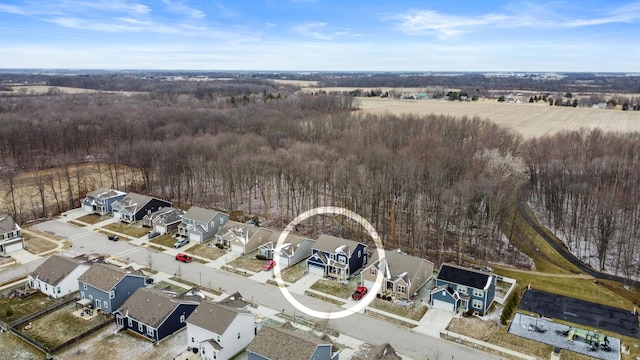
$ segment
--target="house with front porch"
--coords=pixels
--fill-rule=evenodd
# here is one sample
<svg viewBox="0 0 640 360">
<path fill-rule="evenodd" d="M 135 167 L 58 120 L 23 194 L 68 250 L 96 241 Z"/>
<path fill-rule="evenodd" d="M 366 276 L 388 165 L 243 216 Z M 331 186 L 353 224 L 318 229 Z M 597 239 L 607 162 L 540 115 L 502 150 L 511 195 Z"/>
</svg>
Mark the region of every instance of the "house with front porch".
<svg viewBox="0 0 640 360">
<path fill-rule="evenodd" d="M 409 300 L 426 284 L 430 282 L 433 276 L 434 264 L 428 260 L 407 254 L 398 249 L 393 251 L 385 250 L 385 259 L 382 261 L 378 260 L 377 251 L 373 252 L 370 262 L 361 273 L 361 283 L 370 290 L 377 279 L 377 273 L 381 272 L 383 277 L 383 283 L 379 291 L 379 295 L 389 295 L 396 299 L 402 299 Z"/>
<path fill-rule="evenodd" d="M 307 260 L 307 269 L 310 273 L 314 273 L 333 278 L 340 279 L 347 279 L 354 275 L 364 267 L 367 263 L 368 258 L 366 245 L 357 241 L 340 238 L 328 235 L 320 235 L 312 247 L 312 254 Z"/>
<path fill-rule="evenodd" d="M 132 223 L 142 220 L 145 215 L 150 214 L 162 208 L 171 207 L 171 202 L 160 199 L 150 196 L 134 193 L 128 193 L 121 199 L 112 203 L 112 209 L 113 217 L 120 220 L 121 222 Z"/>
<path fill-rule="evenodd" d="M 242 352 L 255 336 L 255 315 L 247 311 L 225 306 L 208 301 L 202 301 L 199 305 L 187 319 L 187 347 L 198 349 L 201 360 L 227 360 Z"/>
<path fill-rule="evenodd" d="M 21 228 L 14 220 L 11 216 L 4 214 L 6 215 L 0 215 L 0 255 L 6 255 L 14 251 L 21 250 L 25 248 L 25 244 L 24 239 L 21 235 Z"/>
<path fill-rule="evenodd" d="M 112 213 L 112 204 L 116 201 L 123 199 L 127 193 L 109 188 L 99 188 L 86 194 L 86 197 L 81 200 L 81 208 L 85 211 L 93 214 L 104 215 Z"/>
<path fill-rule="evenodd" d="M 170 233 L 177 231 L 179 225 L 182 221 L 182 217 L 184 216 L 184 211 L 175 207 L 165 207 L 144 216 L 142 220 L 142 226 L 151 228 L 157 231 L 161 234 Z"/>
<path fill-rule="evenodd" d="M 31 273 L 28 276 L 27 280 L 30 287 L 38 290 L 44 294 L 52 298 L 59 298 L 78 291 L 78 278 L 90 268 L 91 264 L 80 258 L 72 258 L 59 255 L 51 255 L 39 266 Z"/>
<path fill-rule="evenodd" d="M 430 303 L 432 307 L 454 312 L 461 311 L 465 312 L 470 310 L 483 316 L 488 311 L 495 298 L 497 277 L 492 272 L 488 271 L 472 269 L 456 265 L 444 263 L 441 267 L 437 275 L 435 287 L 430 293 L 431 298 Z"/>
<path fill-rule="evenodd" d="M 281 270 L 282 269 L 295 265 L 311 256 L 312 252 L 311 250 L 316 240 L 302 237 L 289 233 L 280 247 L 280 254 L 279 259 L 274 259 L 279 262 Z M 274 254 L 276 249 L 276 245 L 281 234 L 280 232 L 276 232 L 272 238 L 273 240 L 267 242 L 259 246 L 258 253 L 269 260 L 274 258 Z"/>
<path fill-rule="evenodd" d="M 89 299 L 91 303 L 96 309 L 106 313 L 111 313 L 118 309 L 138 288 L 144 287 L 146 278 L 142 273 L 135 271 L 128 271 L 112 265 L 98 263 L 93 265 L 78 278 L 78 286 L 80 293 L 80 299 Z"/>
<path fill-rule="evenodd" d="M 116 325 L 121 329 L 127 330 L 142 336 L 155 343 L 171 335 L 186 326 L 186 320 L 205 297 L 198 289 L 192 289 L 180 294 L 170 291 L 142 287 L 137 289 L 114 313 Z"/>
<path fill-rule="evenodd" d="M 180 237 L 187 238 L 191 241 L 201 243 L 213 238 L 229 220 L 228 214 L 213 210 L 194 206 L 192 206 L 183 216 L 181 222 L 178 226 L 178 234 Z"/>
</svg>

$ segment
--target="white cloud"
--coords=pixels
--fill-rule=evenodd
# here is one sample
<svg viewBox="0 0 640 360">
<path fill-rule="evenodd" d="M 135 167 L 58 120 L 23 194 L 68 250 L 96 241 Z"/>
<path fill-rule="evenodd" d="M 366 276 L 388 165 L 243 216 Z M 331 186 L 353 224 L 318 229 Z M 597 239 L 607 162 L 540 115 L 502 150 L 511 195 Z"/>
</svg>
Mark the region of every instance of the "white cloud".
<svg viewBox="0 0 640 360">
<path fill-rule="evenodd" d="M 169 11 L 176 13 L 184 14 L 191 18 L 196 19 L 202 19 L 206 17 L 206 13 L 198 9 L 189 6 L 181 1 L 165 0 L 161 0 L 166 4 Z"/>
<path fill-rule="evenodd" d="M 332 39 L 332 35 L 325 34 L 318 31 L 317 30 L 326 28 L 328 24 L 324 22 L 309 22 L 302 24 L 298 25 L 293 28 L 293 31 L 301 35 L 315 39 L 320 40 L 325 40 L 327 41 Z"/>
</svg>

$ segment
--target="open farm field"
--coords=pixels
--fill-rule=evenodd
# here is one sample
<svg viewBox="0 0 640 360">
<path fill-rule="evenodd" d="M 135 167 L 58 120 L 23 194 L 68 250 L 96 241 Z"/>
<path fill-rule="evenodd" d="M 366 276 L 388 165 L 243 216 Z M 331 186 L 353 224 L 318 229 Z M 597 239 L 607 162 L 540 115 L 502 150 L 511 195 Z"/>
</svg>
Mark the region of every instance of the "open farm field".
<svg viewBox="0 0 640 360">
<path fill-rule="evenodd" d="M 554 134 L 563 130 L 576 130 L 581 128 L 592 129 L 598 128 L 607 131 L 621 132 L 640 131 L 640 112 L 603 109 L 581 108 L 573 108 L 550 106 L 541 103 L 535 104 L 525 103 L 521 104 L 499 103 L 494 100 L 482 99 L 476 102 L 456 102 L 432 100 L 404 100 L 406 99 L 370 98 L 358 98 L 362 111 L 366 113 L 418 114 L 422 115 L 439 114 L 460 117 L 465 116 L 470 117 L 477 116 L 518 132 L 526 138 L 532 138 Z"/>
<path fill-rule="evenodd" d="M 137 94 L 137 92 L 121 91 L 101 91 L 90 89 L 79 88 L 69 87 L 63 87 L 44 85 L 26 85 L 24 86 L 12 86 L 13 91 L 17 93 L 32 94 L 45 94 L 49 92 L 53 88 L 62 93 L 69 94 L 91 94 L 96 93 L 111 94 L 132 95 Z"/>
</svg>

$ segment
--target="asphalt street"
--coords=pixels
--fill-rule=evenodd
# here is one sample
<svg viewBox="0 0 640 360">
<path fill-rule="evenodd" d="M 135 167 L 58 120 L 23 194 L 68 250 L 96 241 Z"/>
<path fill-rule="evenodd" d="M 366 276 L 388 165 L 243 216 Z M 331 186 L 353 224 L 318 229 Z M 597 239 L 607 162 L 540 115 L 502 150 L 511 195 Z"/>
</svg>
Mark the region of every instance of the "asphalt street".
<svg viewBox="0 0 640 360">
<path fill-rule="evenodd" d="M 125 241 L 111 242 L 104 235 L 58 221 L 54 220 L 35 225 L 37 229 L 48 232 L 67 239 L 73 246 L 65 251 L 65 255 L 70 256 L 95 253 L 112 255 L 124 259 L 170 274 L 174 274 L 187 281 L 213 289 L 221 288 L 224 293 L 239 291 L 246 299 L 250 299 L 255 303 L 315 322 L 322 321 L 300 313 L 284 297 L 278 287 L 256 282 L 245 277 L 209 267 L 197 262 L 185 263 L 177 262 L 173 256 L 159 251 L 138 246 Z M 400 353 L 417 360 L 428 359 L 464 359 L 485 360 L 501 358 L 456 343 L 413 332 L 406 328 L 381 320 L 358 313 L 341 319 L 329 320 L 328 326 L 337 331 L 369 343 L 378 344 L 388 342 Z M 321 311 L 338 311 L 342 309 L 324 301 L 302 295 L 292 294 L 298 301 L 313 309 Z M 40 263 L 33 262 L 26 265 L 0 273 L 0 280 L 5 281 L 22 275 L 35 269 Z"/>
</svg>

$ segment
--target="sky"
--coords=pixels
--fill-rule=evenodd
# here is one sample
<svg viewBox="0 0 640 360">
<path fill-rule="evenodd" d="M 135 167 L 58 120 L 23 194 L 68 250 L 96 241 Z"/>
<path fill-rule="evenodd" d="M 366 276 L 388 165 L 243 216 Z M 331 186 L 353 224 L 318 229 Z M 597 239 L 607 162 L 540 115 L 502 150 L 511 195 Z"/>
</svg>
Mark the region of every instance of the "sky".
<svg viewBox="0 0 640 360">
<path fill-rule="evenodd" d="M 475 1 L 331 0 L 50 0 L 0 0 L 0 69 L 22 68 L 45 69 L 114 69 L 308 71 L 468 71 L 587 72 L 640 72 L 640 1 L 560 0 L 512 1 L 490 0 Z"/>
</svg>

